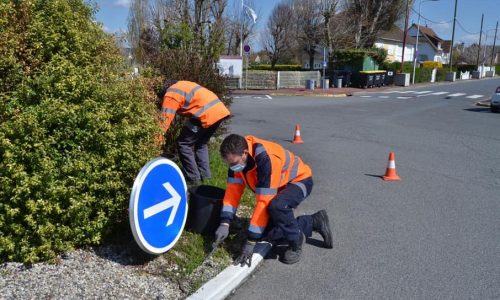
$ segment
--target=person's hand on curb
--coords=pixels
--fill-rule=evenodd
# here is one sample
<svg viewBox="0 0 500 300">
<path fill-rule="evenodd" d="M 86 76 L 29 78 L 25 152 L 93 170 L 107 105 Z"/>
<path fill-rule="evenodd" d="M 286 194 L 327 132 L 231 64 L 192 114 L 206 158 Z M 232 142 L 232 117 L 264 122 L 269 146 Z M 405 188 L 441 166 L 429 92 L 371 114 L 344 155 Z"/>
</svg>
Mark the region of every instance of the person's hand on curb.
<svg viewBox="0 0 500 300">
<path fill-rule="evenodd" d="M 233 264 L 236 265 L 241 265 L 242 267 L 246 264 L 247 264 L 249 268 L 251 266 L 252 258 L 253 253 L 256 242 L 247 240 L 242 249 L 240 256 L 236 258 Z"/>
</svg>

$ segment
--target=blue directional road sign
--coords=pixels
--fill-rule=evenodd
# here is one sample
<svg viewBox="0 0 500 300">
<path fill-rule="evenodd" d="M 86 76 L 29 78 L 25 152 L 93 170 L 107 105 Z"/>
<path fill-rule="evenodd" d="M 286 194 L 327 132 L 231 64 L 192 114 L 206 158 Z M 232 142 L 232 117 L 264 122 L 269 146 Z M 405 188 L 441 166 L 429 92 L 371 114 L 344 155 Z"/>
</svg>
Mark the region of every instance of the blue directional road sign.
<svg viewBox="0 0 500 300">
<path fill-rule="evenodd" d="M 129 219 L 134 237 L 139 246 L 145 251 L 151 254 L 160 254 L 165 252 L 175 245 L 183 230 L 186 221 L 188 208 L 186 193 L 187 188 L 183 174 L 177 165 L 168 159 L 160 157 L 152 160 L 145 165 L 141 170 L 134 183 L 130 199 L 129 212 Z"/>
</svg>

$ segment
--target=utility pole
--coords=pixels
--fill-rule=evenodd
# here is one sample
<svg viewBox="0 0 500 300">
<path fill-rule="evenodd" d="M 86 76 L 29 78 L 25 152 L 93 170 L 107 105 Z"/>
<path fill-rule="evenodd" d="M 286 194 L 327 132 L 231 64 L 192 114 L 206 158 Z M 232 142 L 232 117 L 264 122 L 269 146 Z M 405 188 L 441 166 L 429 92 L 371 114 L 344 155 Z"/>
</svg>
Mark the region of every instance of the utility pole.
<svg viewBox="0 0 500 300">
<path fill-rule="evenodd" d="M 407 0 L 406 7 L 405 25 L 404 29 L 403 42 L 402 55 L 402 59 L 400 69 L 400 73 L 403 73 L 404 57 L 405 53 L 406 41 L 408 28 L 409 10 L 409 1 L 411 0 Z"/>
<path fill-rule="evenodd" d="M 452 72 L 453 54 L 454 41 L 455 33 L 456 20 L 457 8 L 457 4 L 458 0 L 455 0 L 454 18 L 453 21 L 452 38 L 450 52 L 450 57 L 449 62 L 450 68 L 450 72 Z"/>
<path fill-rule="evenodd" d="M 477 67 L 479 71 L 479 64 L 481 48 L 482 34 L 483 26 L 484 14 L 482 14 L 481 25 L 479 41 L 479 44 L 477 58 Z"/>
<path fill-rule="evenodd" d="M 494 39 L 492 51 L 490 64 L 490 68 L 493 67 L 493 63 L 495 51 L 496 41 L 498 26 L 498 22 L 497 20 L 495 32 L 495 37 Z"/>
<path fill-rule="evenodd" d="M 241 0 L 241 4 L 240 19 L 240 57 L 244 58 L 243 57 L 243 20 L 243 8 L 244 10 L 243 4 L 244 6 L 243 0 Z"/>
</svg>

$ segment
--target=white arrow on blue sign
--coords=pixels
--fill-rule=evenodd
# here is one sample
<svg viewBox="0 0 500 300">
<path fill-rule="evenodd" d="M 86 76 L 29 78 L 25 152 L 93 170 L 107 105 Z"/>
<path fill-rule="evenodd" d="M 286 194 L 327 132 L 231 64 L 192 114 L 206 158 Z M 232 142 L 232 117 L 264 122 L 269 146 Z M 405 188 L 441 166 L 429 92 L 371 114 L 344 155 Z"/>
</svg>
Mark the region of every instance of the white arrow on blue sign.
<svg viewBox="0 0 500 300">
<path fill-rule="evenodd" d="M 133 234 L 136 241 L 143 250 L 151 254 L 160 254 L 165 252 L 175 245 L 183 230 L 186 221 L 188 208 L 187 202 L 186 183 L 183 174 L 177 165 L 168 159 L 160 157 L 152 160 L 145 165 L 141 170 L 134 183 L 130 199 L 129 214 L 129 219 Z"/>
</svg>

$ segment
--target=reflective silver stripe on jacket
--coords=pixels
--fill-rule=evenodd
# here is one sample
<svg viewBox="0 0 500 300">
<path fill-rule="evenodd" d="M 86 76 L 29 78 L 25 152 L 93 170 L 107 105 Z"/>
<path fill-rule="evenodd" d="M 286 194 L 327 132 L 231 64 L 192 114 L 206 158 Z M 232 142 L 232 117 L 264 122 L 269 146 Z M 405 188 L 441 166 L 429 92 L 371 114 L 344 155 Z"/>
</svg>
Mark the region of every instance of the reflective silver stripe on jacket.
<svg viewBox="0 0 500 300">
<path fill-rule="evenodd" d="M 201 86 L 198 85 L 194 87 L 186 96 L 185 104 L 183 108 L 186 109 L 188 108 L 192 99 L 192 98 L 196 92 L 200 89 L 201 89 Z"/>
<path fill-rule="evenodd" d="M 222 211 L 224 212 L 228 212 L 234 214 L 236 213 L 236 208 L 235 208 L 232 206 L 228 205 L 224 205 Z"/>
<path fill-rule="evenodd" d="M 298 170 L 299 158 L 296 156 L 294 156 L 294 162 L 292 166 L 292 168 L 290 172 L 289 181 L 292 181 L 297 176 Z"/>
<path fill-rule="evenodd" d="M 302 190 L 304 197 L 307 197 L 307 190 L 305 184 L 304 184 L 301 182 L 291 182 L 291 184 L 293 184 L 297 186 Z"/>
<path fill-rule="evenodd" d="M 239 178 L 229 177 L 228 176 L 227 183 L 232 184 L 239 184 L 243 185 L 244 184 L 243 179 Z"/>
<path fill-rule="evenodd" d="M 208 103 L 195 113 L 193 116 L 198 117 L 204 112 L 211 108 L 213 106 L 219 103 L 221 101 L 218 99 L 214 99 L 216 100 L 213 100 Z"/>
<path fill-rule="evenodd" d="M 257 147 L 256 147 L 254 155 L 257 156 L 263 152 L 265 152 L 265 150 L 263 146 L 261 145 L 257 145 Z"/>
<path fill-rule="evenodd" d="M 255 233 L 260 235 L 261 234 L 264 232 L 265 228 L 266 227 L 259 227 L 255 225 L 250 225 L 248 230 L 251 232 Z"/>
<path fill-rule="evenodd" d="M 286 172 L 284 171 L 288 170 L 290 162 L 290 154 L 288 150 L 285 150 L 285 163 L 283 167 L 282 172 Z"/>
<path fill-rule="evenodd" d="M 176 110 L 169 108 L 162 108 L 161 111 L 163 113 L 169 113 L 176 114 Z"/>
<path fill-rule="evenodd" d="M 255 191 L 256 194 L 261 195 L 272 195 L 276 194 L 277 190 L 278 189 L 272 188 L 256 188 Z"/>
<path fill-rule="evenodd" d="M 175 88 L 171 88 L 173 87 L 167 89 L 167 93 L 171 92 L 181 95 L 182 97 L 186 97 L 187 93 L 179 89 Z"/>
</svg>

